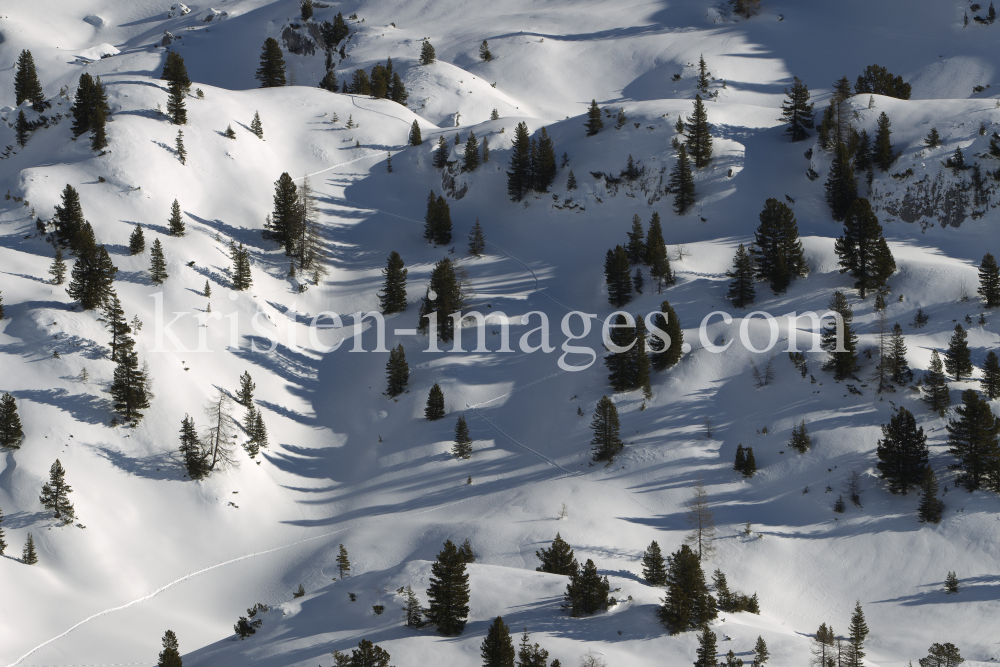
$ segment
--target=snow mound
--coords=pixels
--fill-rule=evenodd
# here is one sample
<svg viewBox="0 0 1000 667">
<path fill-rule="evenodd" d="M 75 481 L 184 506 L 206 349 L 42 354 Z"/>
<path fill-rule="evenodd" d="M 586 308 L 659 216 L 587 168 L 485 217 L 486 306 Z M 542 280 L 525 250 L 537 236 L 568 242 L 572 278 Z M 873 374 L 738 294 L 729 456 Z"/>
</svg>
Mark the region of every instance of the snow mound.
<svg viewBox="0 0 1000 667">
<path fill-rule="evenodd" d="M 167 18 L 174 18 L 186 15 L 192 10 L 182 3 L 177 3 L 172 5 L 167 14 Z"/>
<path fill-rule="evenodd" d="M 120 53 L 119 49 L 112 45 L 107 43 L 102 43 L 81 51 L 78 55 L 79 58 L 90 60 L 98 60 L 104 57 L 109 56 L 116 55 Z"/>
<path fill-rule="evenodd" d="M 87 23 L 92 25 L 97 28 L 102 28 L 106 26 L 107 22 L 104 18 L 97 15 L 88 15 L 83 18 L 83 21 Z"/>
</svg>

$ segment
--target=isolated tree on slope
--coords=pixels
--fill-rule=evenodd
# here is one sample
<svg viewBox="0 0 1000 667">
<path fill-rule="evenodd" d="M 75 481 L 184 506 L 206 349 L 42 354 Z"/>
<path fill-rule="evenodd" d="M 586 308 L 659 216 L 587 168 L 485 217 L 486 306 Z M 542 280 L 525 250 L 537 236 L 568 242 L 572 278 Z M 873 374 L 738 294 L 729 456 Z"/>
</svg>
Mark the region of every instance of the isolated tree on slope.
<svg viewBox="0 0 1000 667">
<path fill-rule="evenodd" d="M 587 113 L 587 121 L 585 124 L 587 131 L 586 136 L 593 136 L 600 132 L 603 128 L 603 120 L 601 115 L 601 111 L 595 100 L 592 101 Z"/>
<path fill-rule="evenodd" d="M 666 585 L 668 579 L 665 561 L 658 543 L 654 539 L 643 554 L 642 560 L 643 568 L 643 577 L 649 585 L 654 586 L 661 587 Z"/>
<path fill-rule="evenodd" d="M 945 354 L 944 364 L 947 371 L 954 376 L 955 382 L 960 382 L 971 374 L 974 368 L 971 359 L 971 352 L 968 346 L 968 336 L 961 324 L 957 324 L 950 340 L 948 349 Z"/>
<path fill-rule="evenodd" d="M 792 87 L 784 91 L 788 99 L 782 103 L 782 118 L 788 125 L 784 133 L 790 136 L 792 142 L 803 141 L 809 137 L 808 130 L 813 128 L 815 124 L 813 108 L 814 104 L 810 102 L 810 95 L 807 85 L 795 77 Z"/>
<path fill-rule="evenodd" d="M 378 295 L 382 314 L 389 314 L 404 311 L 407 305 L 406 282 L 408 272 L 400 255 L 396 251 L 392 251 L 387 259 L 387 267 L 381 271 L 384 278 L 383 290 Z"/>
<path fill-rule="evenodd" d="M 20 54 L 17 61 L 14 82 L 15 97 L 16 99 L 15 106 L 19 106 L 23 101 L 28 101 L 36 111 L 43 111 L 45 102 L 42 87 L 39 81 L 31 52 L 25 49 Z"/>
<path fill-rule="evenodd" d="M 924 399 L 930 409 L 937 412 L 943 416 L 945 410 L 950 404 L 950 395 L 946 377 L 944 373 L 944 367 L 937 350 L 932 350 L 930 364 L 924 375 L 924 388 L 926 392 Z"/>
<path fill-rule="evenodd" d="M 190 91 L 191 83 L 186 68 L 183 57 L 176 51 L 172 50 L 168 50 L 167 55 L 161 75 L 160 79 L 170 83 L 175 82 L 180 83 L 185 94 Z"/>
<path fill-rule="evenodd" d="M 429 41 L 425 41 L 422 43 L 419 61 L 421 65 L 426 65 L 433 64 L 436 60 L 436 51 Z"/>
<path fill-rule="evenodd" d="M 790 208 L 783 202 L 771 198 L 765 201 L 764 208 L 759 216 L 760 223 L 755 233 L 755 241 L 750 251 L 754 259 L 757 279 L 768 282 L 772 290 L 777 294 L 785 292 L 793 277 L 804 277 L 808 270 L 794 215 Z"/>
<path fill-rule="evenodd" d="M 755 301 L 755 275 L 756 271 L 753 262 L 752 255 L 745 249 L 744 245 L 740 243 L 733 260 L 733 267 L 731 271 L 727 271 L 726 276 L 732 278 L 727 296 L 736 308 L 744 309 Z"/>
<path fill-rule="evenodd" d="M 255 77 L 260 83 L 261 88 L 286 86 L 285 69 L 285 63 L 280 45 L 274 38 L 268 37 L 263 44 L 260 60 L 260 66 L 256 72 Z"/>
<path fill-rule="evenodd" d="M 58 459 L 52 465 L 49 472 L 49 481 L 43 485 L 39 502 L 47 509 L 53 511 L 56 519 L 61 519 L 64 524 L 72 522 L 75 517 L 74 509 L 68 498 L 68 494 L 72 492 L 72 488 L 65 482 L 65 471 Z"/>
<path fill-rule="evenodd" d="M 849 207 L 845 218 L 843 235 L 836 240 L 835 249 L 840 259 L 841 273 L 848 272 L 855 280 L 854 287 L 858 289 L 860 298 L 864 299 L 868 291 L 879 289 L 885 286 L 887 280 L 895 271 L 896 267 L 894 259 L 883 236 L 882 228 L 867 198 L 856 198 Z"/>
<path fill-rule="evenodd" d="M 674 194 L 674 211 L 679 215 L 683 215 L 695 204 L 696 192 L 693 174 L 691 169 L 686 146 L 682 144 L 678 149 L 677 160 L 671 170 L 668 182 L 668 187 Z"/>
<path fill-rule="evenodd" d="M 389 360 L 386 367 L 387 373 L 387 387 L 386 394 L 390 397 L 394 397 L 403 393 L 408 382 L 409 376 L 409 369 L 402 343 L 390 351 Z"/>
<path fill-rule="evenodd" d="M 594 432 L 594 436 L 591 442 L 594 461 L 606 461 L 609 465 L 624 446 L 619 435 L 620 427 L 617 406 L 605 395 L 598 401 L 592 421 L 591 427 Z"/>
<path fill-rule="evenodd" d="M 0 400 L 0 448 L 9 449 L 15 449 L 19 448 L 24 436 L 21 420 L 18 414 L 16 402 L 13 396 L 6 392 Z"/>
<path fill-rule="evenodd" d="M 829 310 L 836 312 L 840 315 L 843 323 L 842 342 L 842 351 L 838 351 L 838 328 L 836 319 L 831 320 L 825 327 L 821 339 L 821 347 L 831 355 L 822 369 L 832 371 L 835 380 L 839 381 L 850 377 L 859 367 L 857 360 L 857 336 L 853 328 L 853 310 L 842 292 L 836 291 L 828 305 Z"/>
<path fill-rule="evenodd" d="M 509 629 L 501 617 L 497 616 L 491 624 L 481 645 L 481 654 L 483 667 L 514 667 L 515 651 Z"/>
<path fill-rule="evenodd" d="M 464 629 L 469 612 L 469 578 L 467 573 L 465 560 L 449 539 L 431 567 L 430 585 L 427 592 L 429 604 L 426 614 L 428 621 L 437 626 L 438 631 L 444 635 L 460 635 Z"/>
<path fill-rule="evenodd" d="M 541 562 L 540 566 L 536 567 L 536 571 L 569 576 L 578 570 L 578 565 L 572 549 L 568 543 L 558 533 L 548 549 L 543 548 L 535 553 Z"/>
<path fill-rule="evenodd" d="M 882 425 L 883 438 L 877 442 L 877 455 L 880 460 L 877 466 L 883 478 L 889 480 L 889 489 L 891 493 L 905 495 L 909 489 L 920 484 L 928 461 L 928 452 L 925 435 L 922 427 L 917 427 L 914 415 L 901 405 L 891 417 L 889 423 Z"/>
<path fill-rule="evenodd" d="M 432 387 L 429 393 L 426 407 L 425 408 L 425 418 L 429 421 L 434 421 L 443 418 L 445 414 L 444 394 L 437 382 Z"/>
<path fill-rule="evenodd" d="M 951 419 L 946 427 L 950 446 L 949 452 L 959 460 L 958 468 L 962 471 L 955 483 L 971 492 L 984 487 L 1000 492 L 1000 419 L 994 415 L 989 403 L 980 397 L 975 390 L 969 389 L 962 393 L 963 405 L 956 408 L 957 419 Z"/>
<path fill-rule="evenodd" d="M 708 165 L 712 159 L 712 147 L 711 126 L 708 122 L 707 111 L 700 96 L 696 94 L 693 113 L 686 121 L 686 147 L 697 168 L 700 169 Z"/>
<path fill-rule="evenodd" d="M 164 635 L 162 641 L 163 649 L 159 654 L 159 659 L 156 667 L 182 667 L 182 659 L 179 650 L 178 640 L 174 632 L 168 629 Z"/>
</svg>

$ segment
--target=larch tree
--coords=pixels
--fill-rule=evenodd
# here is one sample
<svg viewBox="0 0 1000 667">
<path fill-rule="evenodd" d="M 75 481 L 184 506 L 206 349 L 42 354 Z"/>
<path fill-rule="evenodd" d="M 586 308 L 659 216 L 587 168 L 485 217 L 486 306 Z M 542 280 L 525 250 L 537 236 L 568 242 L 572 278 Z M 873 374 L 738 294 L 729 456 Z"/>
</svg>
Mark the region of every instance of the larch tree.
<svg viewBox="0 0 1000 667">
<path fill-rule="evenodd" d="M 710 558 L 715 552 L 714 542 L 716 531 L 713 513 L 709 507 L 707 491 L 700 478 L 692 490 L 692 497 L 685 501 L 686 512 L 685 519 L 691 529 L 685 539 L 685 543 L 691 546 L 696 553 L 700 561 Z"/>
<path fill-rule="evenodd" d="M 208 452 L 207 461 L 209 471 L 225 469 L 236 465 L 233 440 L 236 423 L 232 416 L 232 401 L 228 393 L 223 388 L 218 388 L 216 394 L 208 403 L 205 408 L 208 425 L 203 442 Z"/>
</svg>

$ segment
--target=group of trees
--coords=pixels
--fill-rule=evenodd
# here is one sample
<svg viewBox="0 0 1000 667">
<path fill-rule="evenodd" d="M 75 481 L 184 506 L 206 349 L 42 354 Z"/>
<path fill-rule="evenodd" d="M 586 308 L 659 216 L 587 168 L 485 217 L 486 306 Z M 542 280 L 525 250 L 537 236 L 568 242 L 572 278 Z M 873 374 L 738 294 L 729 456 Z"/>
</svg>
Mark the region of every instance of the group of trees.
<svg viewBox="0 0 1000 667">
<path fill-rule="evenodd" d="M 657 372 L 669 369 L 679 361 L 682 353 L 683 334 L 678 317 L 669 303 L 665 300 L 660 307 L 660 311 L 652 316 L 650 324 L 662 333 L 650 333 L 641 315 L 636 315 L 635 320 L 620 313 L 609 331 L 609 355 L 604 358 L 609 372 L 609 382 L 615 391 L 630 391 L 642 388 L 646 398 L 651 398 L 650 367 Z"/>
<path fill-rule="evenodd" d="M 632 225 L 626 245 L 608 251 L 605 264 L 605 271 L 609 302 L 616 307 L 621 307 L 630 301 L 633 287 L 640 294 L 644 283 L 641 268 L 637 268 L 634 277 L 631 273 L 631 265 L 646 264 L 651 278 L 656 279 L 659 293 L 664 285 L 672 285 L 676 281 L 666 250 L 659 213 L 653 212 L 645 239 L 641 219 L 637 214 L 633 216 Z"/>
<path fill-rule="evenodd" d="M 422 299 L 418 319 L 418 330 L 422 333 L 429 333 L 429 329 L 434 326 L 438 337 L 441 341 L 451 341 L 454 337 L 456 320 L 462 313 L 467 297 L 464 270 L 446 257 L 437 263 L 431 273 L 429 284 Z"/>
<path fill-rule="evenodd" d="M 285 171 L 275 183 L 275 192 L 273 196 L 273 210 L 266 220 L 264 228 L 264 238 L 275 241 L 284 247 L 286 256 L 291 258 L 291 276 L 295 275 L 296 264 L 299 273 L 311 275 L 313 284 L 317 284 L 326 271 L 324 244 L 314 197 L 308 177 L 304 177 L 301 186 L 297 186 L 289 174 Z"/>
<path fill-rule="evenodd" d="M 845 667 L 862 667 L 865 654 L 864 643 L 869 631 L 860 601 L 857 601 L 849 625 L 849 636 L 845 639 L 837 637 L 833 627 L 825 623 L 821 624 L 813 638 L 813 645 L 812 652 L 815 659 L 814 664 L 819 665 L 841 665 Z M 926 667 L 921 660 L 922 667 Z"/>
<path fill-rule="evenodd" d="M 85 72 L 80 77 L 74 103 L 70 110 L 73 117 L 72 132 L 75 138 L 89 131 L 91 132 L 91 149 L 100 150 L 106 147 L 108 143 L 105 130 L 107 116 L 110 112 L 105 89 L 99 77 L 94 77 Z"/>
<path fill-rule="evenodd" d="M 385 65 L 378 63 L 372 67 L 370 76 L 364 69 L 358 69 L 353 72 L 351 79 L 343 83 L 343 92 L 358 95 L 369 95 L 377 99 L 388 99 L 405 106 L 408 99 L 408 94 L 399 73 L 393 71 L 393 64 L 390 56 Z M 332 82 L 328 81 L 324 87 L 332 92 L 337 92 L 336 87 L 335 76 Z M 333 76 L 331 71 L 327 76 Z"/>
<path fill-rule="evenodd" d="M 530 192 L 547 192 L 557 173 L 556 154 L 553 142 L 544 127 L 540 130 L 538 139 L 530 137 L 526 123 L 521 122 L 517 125 L 512 145 L 512 153 L 507 174 L 507 191 L 512 201 L 519 202 Z"/>
<path fill-rule="evenodd" d="M 451 242 L 452 236 L 452 224 L 449 204 L 443 195 L 435 195 L 432 189 L 428 197 L 424 225 L 424 238 L 430 243 L 437 245 L 445 245 Z"/>
</svg>

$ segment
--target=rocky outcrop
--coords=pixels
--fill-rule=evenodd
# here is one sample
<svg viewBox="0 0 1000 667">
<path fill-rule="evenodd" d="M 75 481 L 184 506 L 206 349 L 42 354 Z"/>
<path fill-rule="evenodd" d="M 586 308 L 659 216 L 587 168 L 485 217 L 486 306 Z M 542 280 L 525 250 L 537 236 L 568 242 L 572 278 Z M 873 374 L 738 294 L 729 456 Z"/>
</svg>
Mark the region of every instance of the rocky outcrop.
<svg viewBox="0 0 1000 667">
<path fill-rule="evenodd" d="M 312 22 L 304 24 L 288 24 L 282 29 L 281 38 L 285 49 L 292 53 L 299 55 L 315 55 L 317 49 L 321 52 L 325 51 L 326 47 L 319 25 Z"/>
</svg>

